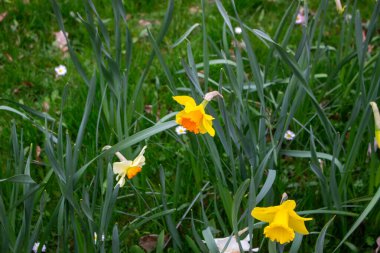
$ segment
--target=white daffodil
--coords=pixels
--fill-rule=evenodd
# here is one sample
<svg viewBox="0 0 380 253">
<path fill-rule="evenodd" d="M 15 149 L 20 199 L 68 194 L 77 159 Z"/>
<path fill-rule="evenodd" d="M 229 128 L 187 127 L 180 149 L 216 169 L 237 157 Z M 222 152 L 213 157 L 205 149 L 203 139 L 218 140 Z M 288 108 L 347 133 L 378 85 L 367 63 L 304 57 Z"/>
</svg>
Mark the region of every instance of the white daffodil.
<svg viewBox="0 0 380 253">
<path fill-rule="evenodd" d="M 145 165 L 145 160 L 144 153 L 147 146 L 144 146 L 137 157 L 132 161 L 126 159 L 120 152 L 115 152 L 116 156 L 120 159 L 120 162 L 117 162 L 113 163 L 113 170 L 114 174 L 118 174 L 116 178 L 117 181 L 118 179 L 117 185 L 118 183 L 120 187 L 123 187 L 125 183 L 125 176 L 129 179 L 131 179 L 138 174 L 142 170 L 142 166 Z M 111 148 L 111 146 L 106 146 L 102 149 L 105 150 Z M 104 234 L 103 236 L 102 234 L 102 240 L 103 238 Z"/>
<path fill-rule="evenodd" d="M 185 127 L 181 126 L 177 126 L 175 129 L 175 130 L 177 134 L 178 135 L 182 135 L 186 134 L 186 130 L 187 131 Z"/>
<path fill-rule="evenodd" d="M 295 137 L 296 136 L 295 133 L 290 130 L 287 130 L 284 135 L 284 138 L 287 140 L 293 140 Z"/>
<path fill-rule="evenodd" d="M 63 76 L 67 73 L 67 69 L 64 65 L 60 65 L 57 67 L 55 67 L 55 71 L 57 76 Z"/>
</svg>

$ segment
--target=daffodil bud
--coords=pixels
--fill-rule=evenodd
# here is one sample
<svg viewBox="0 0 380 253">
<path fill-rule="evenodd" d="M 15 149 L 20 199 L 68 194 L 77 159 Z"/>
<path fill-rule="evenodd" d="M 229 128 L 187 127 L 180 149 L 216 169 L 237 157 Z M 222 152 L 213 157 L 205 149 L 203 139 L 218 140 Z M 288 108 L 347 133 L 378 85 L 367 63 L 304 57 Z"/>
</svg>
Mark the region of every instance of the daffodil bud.
<svg viewBox="0 0 380 253">
<path fill-rule="evenodd" d="M 373 113 L 375 122 L 375 138 L 378 146 L 380 149 L 380 115 L 378 107 L 376 103 L 374 102 L 370 102 L 370 104 L 372 108 Z"/>
</svg>

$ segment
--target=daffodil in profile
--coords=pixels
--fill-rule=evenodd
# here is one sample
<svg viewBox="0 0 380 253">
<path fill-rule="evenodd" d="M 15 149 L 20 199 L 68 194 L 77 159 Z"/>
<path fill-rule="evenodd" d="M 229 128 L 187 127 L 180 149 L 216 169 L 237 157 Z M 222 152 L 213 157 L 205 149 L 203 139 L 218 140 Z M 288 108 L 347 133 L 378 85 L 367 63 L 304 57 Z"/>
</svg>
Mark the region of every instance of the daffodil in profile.
<svg viewBox="0 0 380 253">
<path fill-rule="evenodd" d="M 252 210 L 251 215 L 256 219 L 269 223 L 269 225 L 264 228 L 264 235 L 271 240 L 283 244 L 293 241 L 295 236 L 295 232 L 305 235 L 309 234 L 309 233 L 305 226 L 304 222 L 307 221 L 312 220 L 312 218 L 305 218 L 301 217 L 294 211 L 296 204 L 294 200 L 286 200 L 280 205 L 266 208 L 256 207 Z"/>
<path fill-rule="evenodd" d="M 212 121 L 214 118 L 210 115 L 206 114 L 205 109 L 206 105 L 216 96 L 222 96 L 218 92 L 214 91 L 215 92 L 210 92 L 205 95 L 204 99 L 201 104 L 197 105 L 195 101 L 192 97 L 188 96 L 174 96 L 173 99 L 177 102 L 186 107 L 176 115 L 176 122 L 180 125 L 187 129 L 187 130 L 196 134 L 200 133 L 203 134 L 207 133 L 214 137 L 215 131 L 212 125 Z"/>
<path fill-rule="evenodd" d="M 380 115 L 378 107 L 376 103 L 374 102 L 370 102 L 370 106 L 371 105 L 374 117 L 375 125 L 375 138 L 378 146 L 380 149 Z"/>
<path fill-rule="evenodd" d="M 144 166 L 145 164 L 145 158 L 144 156 L 145 150 L 147 146 L 144 146 L 137 157 L 132 161 L 131 160 L 127 160 L 119 151 L 115 153 L 118 158 L 119 158 L 120 162 L 114 162 L 113 165 L 113 170 L 114 174 L 117 174 L 116 180 L 118 181 L 117 183 L 122 188 L 125 184 L 125 176 L 129 179 L 131 179 L 141 172 L 143 164 Z M 111 146 L 106 146 L 102 149 L 105 150 L 111 148 Z"/>
</svg>

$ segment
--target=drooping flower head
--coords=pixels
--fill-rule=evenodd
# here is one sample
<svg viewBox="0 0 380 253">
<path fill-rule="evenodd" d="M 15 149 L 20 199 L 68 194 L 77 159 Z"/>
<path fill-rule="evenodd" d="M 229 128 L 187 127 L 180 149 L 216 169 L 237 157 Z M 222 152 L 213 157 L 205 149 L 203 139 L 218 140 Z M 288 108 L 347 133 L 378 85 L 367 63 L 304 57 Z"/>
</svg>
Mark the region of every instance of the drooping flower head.
<svg viewBox="0 0 380 253">
<path fill-rule="evenodd" d="M 380 149 L 380 115 L 378 107 L 376 103 L 374 102 L 370 102 L 370 104 L 372 108 L 373 113 L 375 122 L 375 138 L 378 146 Z"/>
<path fill-rule="evenodd" d="M 132 161 L 126 159 L 120 152 L 116 152 L 115 154 L 117 155 L 120 160 L 120 162 L 114 162 L 113 165 L 113 170 L 114 174 L 117 174 L 116 180 L 118 181 L 117 183 L 121 187 L 123 187 L 125 183 L 125 176 L 129 179 L 131 179 L 137 175 L 142 170 L 142 166 L 145 165 L 145 160 L 144 153 L 147 146 L 144 146 L 137 157 Z M 106 146 L 102 149 L 105 150 L 111 148 L 111 146 Z"/>
<path fill-rule="evenodd" d="M 280 205 L 266 208 L 256 207 L 252 210 L 251 214 L 254 218 L 264 222 L 268 222 L 269 224 L 264 230 L 264 235 L 273 241 L 276 241 L 281 244 L 284 244 L 294 240 L 295 232 L 305 235 L 309 234 L 309 233 L 305 226 L 304 222 L 313 219 L 311 218 L 305 218 L 301 217 L 294 211 L 296 204 L 294 200 L 286 200 Z"/>
<path fill-rule="evenodd" d="M 206 94 L 202 103 L 197 105 L 195 101 L 192 97 L 186 96 L 174 96 L 173 99 L 180 104 L 186 107 L 176 115 L 176 122 L 180 125 L 187 129 L 187 130 L 196 134 L 200 133 L 203 134 L 208 133 L 212 136 L 215 136 L 215 131 L 212 126 L 212 121 L 214 118 L 210 115 L 206 114 L 205 109 L 207 104 L 213 97 L 218 96 L 222 96 L 218 92 L 214 91 Z"/>
</svg>

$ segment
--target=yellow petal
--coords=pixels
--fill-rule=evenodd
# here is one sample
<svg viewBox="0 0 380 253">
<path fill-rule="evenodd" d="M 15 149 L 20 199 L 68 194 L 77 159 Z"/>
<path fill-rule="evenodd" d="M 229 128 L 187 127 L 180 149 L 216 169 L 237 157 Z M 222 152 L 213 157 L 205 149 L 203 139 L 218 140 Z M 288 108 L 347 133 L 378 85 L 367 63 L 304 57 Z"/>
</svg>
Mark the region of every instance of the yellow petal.
<svg viewBox="0 0 380 253">
<path fill-rule="evenodd" d="M 185 106 L 189 106 L 194 107 L 196 106 L 196 102 L 195 101 L 192 97 L 186 96 L 173 96 L 173 99 L 180 104 Z"/>
<path fill-rule="evenodd" d="M 132 162 L 128 160 L 126 161 L 118 162 L 114 162 L 113 165 L 113 170 L 114 174 L 118 174 L 120 175 L 125 173 L 128 168 L 128 166 L 129 168 Z"/>
<path fill-rule="evenodd" d="M 278 210 L 278 206 L 273 206 L 275 207 L 268 207 L 264 208 L 260 207 L 256 207 L 252 210 L 251 214 L 254 218 L 264 222 L 272 222 Z"/>
<path fill-rule="evenodd" d="M 312 220 L 312 218 L 304 218 L 300 216 L 296 213 L 294 211 L 290 211 L 289 214 L 289 227 L 293 229 L 296 232 L 305 235 L 309 234 L 309 233 L 304 223 L 306 221 Z"/>
<path fill-rule="evenodd" d="M 212 122 L 209 120 L 207 120 L 204 116 L 203 121 L 203 126 L 208 133 L 213 137 L 214 137 L 215 133 L 215 131 L 212 126 Z"/>
<path fill-rule="evenodd" d="M 296 206 L 296 202 L 293 200 L 287 200 L 285 201 L 280 205 L 281 207 L 286 209 L 289 210 L 294 210 Z"/>
<path fill-rule="evenodd" d="M 380 130 L 376 130 L 375 133 L 375 138 L 378 146 L 380 149 Z"/>
<path fill-rule="evenodd" d="M 182 125 L 182 119 L 185 113 L 184 111 L 180 111 L 180 112 L 176 114 L 176 123 Z"/>
<path fill-rule="evenodd" d="M 280 243 L 280 244 L 284 244 L 294 240 L 295 235 L 293 230 L 290 228 L 286 226 L 275 224 L 272 225 L 272 224 L 264 228 L 264 235 L 273 241 L 276 241 Z"/>
</svg>

